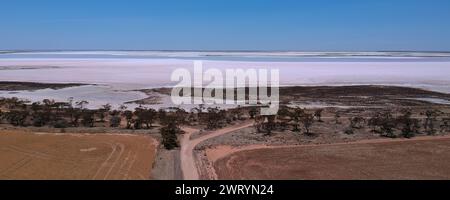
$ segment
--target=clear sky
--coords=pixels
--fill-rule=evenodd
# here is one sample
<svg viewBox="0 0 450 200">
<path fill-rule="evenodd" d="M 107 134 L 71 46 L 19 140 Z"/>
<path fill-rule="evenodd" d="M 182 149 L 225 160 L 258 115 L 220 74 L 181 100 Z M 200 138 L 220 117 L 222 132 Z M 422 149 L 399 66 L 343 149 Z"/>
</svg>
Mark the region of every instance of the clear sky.
<svg viewBox="0 0 450 200">
<path fill-rule="evenodd" d="M 143 50 L 288 50 L 333 51 L 387 50 L 403 50 L 450 51 L 450 0 L 270 0 L 31 0 L 0 0 L 0 49 L 64 49 Z"/>
</svg>

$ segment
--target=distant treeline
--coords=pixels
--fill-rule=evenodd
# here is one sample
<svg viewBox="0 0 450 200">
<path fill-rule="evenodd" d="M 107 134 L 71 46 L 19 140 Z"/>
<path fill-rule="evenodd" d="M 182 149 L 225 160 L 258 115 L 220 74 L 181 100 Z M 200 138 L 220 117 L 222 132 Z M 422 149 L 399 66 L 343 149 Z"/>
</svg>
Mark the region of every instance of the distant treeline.
<svg viewBox="0 0 450 200">
<path fill-rule="evenodd" d="M 173 107 L 156 110 L 139 106 L 132 111 L 123 105 L 118 109 L 112 109 L 111 105 L 107 104 L 98 109 L 87 109 L 88 101 L 78 101 L 58 102 L 46 99 L 41 102 L 28 102 L 15 98 L 0 98 L 0 123 L 8 123 L 14 126 L 30 126 L 41 127 L 45 126 L 63 129 L 70 127 L 93 127 L 97 126 L 117 128 L 136 129 L 150 129 L 158 126 L 163 137 L 163 144 L 169 149 L 178 147 L 177 135 L 182 133 L 180 126 L 184 125 L 195 126 L 201 126 L 211 130 L 221 128 L 239 121 L 248 120 L 253 120 L 255 130 L 269 136 L 276 131 L 285 131 L 289 130 L 296 133 L 303 133 L 307 135 L 317 134 L 310 130 L 314 123 L 325 123 L 322 118 L 324 109 L 306 109 L 282 106 L 277 115 L 263 116 L 259 114 L 259 107 L 254 106 L 248 107 L 241 107 L 225 110 L 214 107 L 208 107 L 201 105 L 189 111 Z M 344 121 L 343 111 L 334 111 L 331 122 L 336 126 L 346 126 L 344 134 L 352 134 L 359 129 L 370 128 L 371 132 L 387 137 L 404 137 L 409 138 L 419 134 L 433 135 L 439 132 L 444 133 L 450 133 L 450 121 L 449 114 L 431 108 L 421 113 L 413 113 L 412 109 L 405 108 L 398 111 L 391 111 L 387 110 L 374 112 L 370 117 L 364 117 L 354 113 L 347 113 Z"/>
</svg>

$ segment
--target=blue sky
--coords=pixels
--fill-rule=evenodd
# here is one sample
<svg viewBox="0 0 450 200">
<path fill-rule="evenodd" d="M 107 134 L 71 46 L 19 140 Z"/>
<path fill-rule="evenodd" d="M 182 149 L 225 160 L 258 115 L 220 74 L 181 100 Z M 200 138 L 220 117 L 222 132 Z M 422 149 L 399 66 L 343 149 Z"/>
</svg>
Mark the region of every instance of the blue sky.
<svg viewBox="0 0 450 200">
<path fill-rule="evenodd" d="M 0 6 L 0 49 L 80 49 L 129 50 L 294 50 L 327 51 L 395 50 L 450 51 L 450 1 L 446 0 L 296 0 L 41 0 L 37 1 L 23 0 L 2 0 Z"/>
</svg>

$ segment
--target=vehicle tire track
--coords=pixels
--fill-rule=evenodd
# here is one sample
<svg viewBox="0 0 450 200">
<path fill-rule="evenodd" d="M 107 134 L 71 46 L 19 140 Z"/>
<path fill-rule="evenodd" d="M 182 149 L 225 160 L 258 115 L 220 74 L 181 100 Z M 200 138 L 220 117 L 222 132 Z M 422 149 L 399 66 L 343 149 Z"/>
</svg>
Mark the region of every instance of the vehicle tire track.
<svg viewBox="0 0 450 200">
<path fill-rule="evenodd" d="M 129 175 L 129 171 L 130 172 L 132 167 L 133 167 L 135 162 L 137 158 L 137 152 L 133 157 L 133 159 L 132 159 L 128 168 L 126 171 L 126 173 L 124 179 L 124 180 L 128 180 Z"/>
<path fill-rule="evenodd" d="M 97 170 L 93 177 L 92 176 L 92 180 L 95 180 L 100 172 L 105 166 L 106 168 L 107 163 L 112 157 L 116 151 L 117 149 L 117 145 L 113 144 L 111 144 L 112 146 L 112 150 L 111 152 L 105 160 L 100 166 Z"/>
<path fill-rule="evenodd" d="M 22 163 L 27 163 L 33 159 L 28 156 L 26 156 L 24 157 L 16 162 L 15 162 L 11 165 L 5 169 L 0 172 L 0 176 L 6 176 L 6 174 L 8 174 L 12 172 L 17 171 L 18 167 L 19 169 L 21 165 L 22 167 Z"/>
<path fill-rule="evenodd" d="M 110 168 L 106 174 L 104 178 L 105 181 L 107 178 L 110 174 L 120 159 L 122 155 L 125 150 L 125 145 L 121 143 L 118 143 L 117 145 L 120 149 L 120 151 L 117 157 L 110 167 Z"/>
</svg>

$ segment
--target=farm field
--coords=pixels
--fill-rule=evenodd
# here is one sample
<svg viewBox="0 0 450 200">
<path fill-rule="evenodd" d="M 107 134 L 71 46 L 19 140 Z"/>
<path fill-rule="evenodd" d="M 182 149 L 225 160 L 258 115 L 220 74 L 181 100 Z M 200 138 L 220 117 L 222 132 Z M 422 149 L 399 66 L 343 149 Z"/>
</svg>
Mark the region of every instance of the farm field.
<svg viewBox="0 0 450 200">
<path fill-rule="evenodd" d="M 383 139 L 363 141 L 347 144 L 309 145 L 283 148 L 269 147 L 243 150 L 228 154 L 214 162 L 214 166 L 218 179 L 297 179 L 301 180 L 332 179 L 378 179 L 450 179 L 450 137 L 443 137 L 427 137 L 411 139 Z"/>
<path fill-rule="evenodd" d="M 157 145 L 155 140 L 148 136 L 138 135 L 79 134 L 66 134 L 32 133 L 17 131 L 0 131 L 0 179 L 27 180 L 97 180 L 151 179 L 150 175 L 156 152 Z"/>
</svg>

